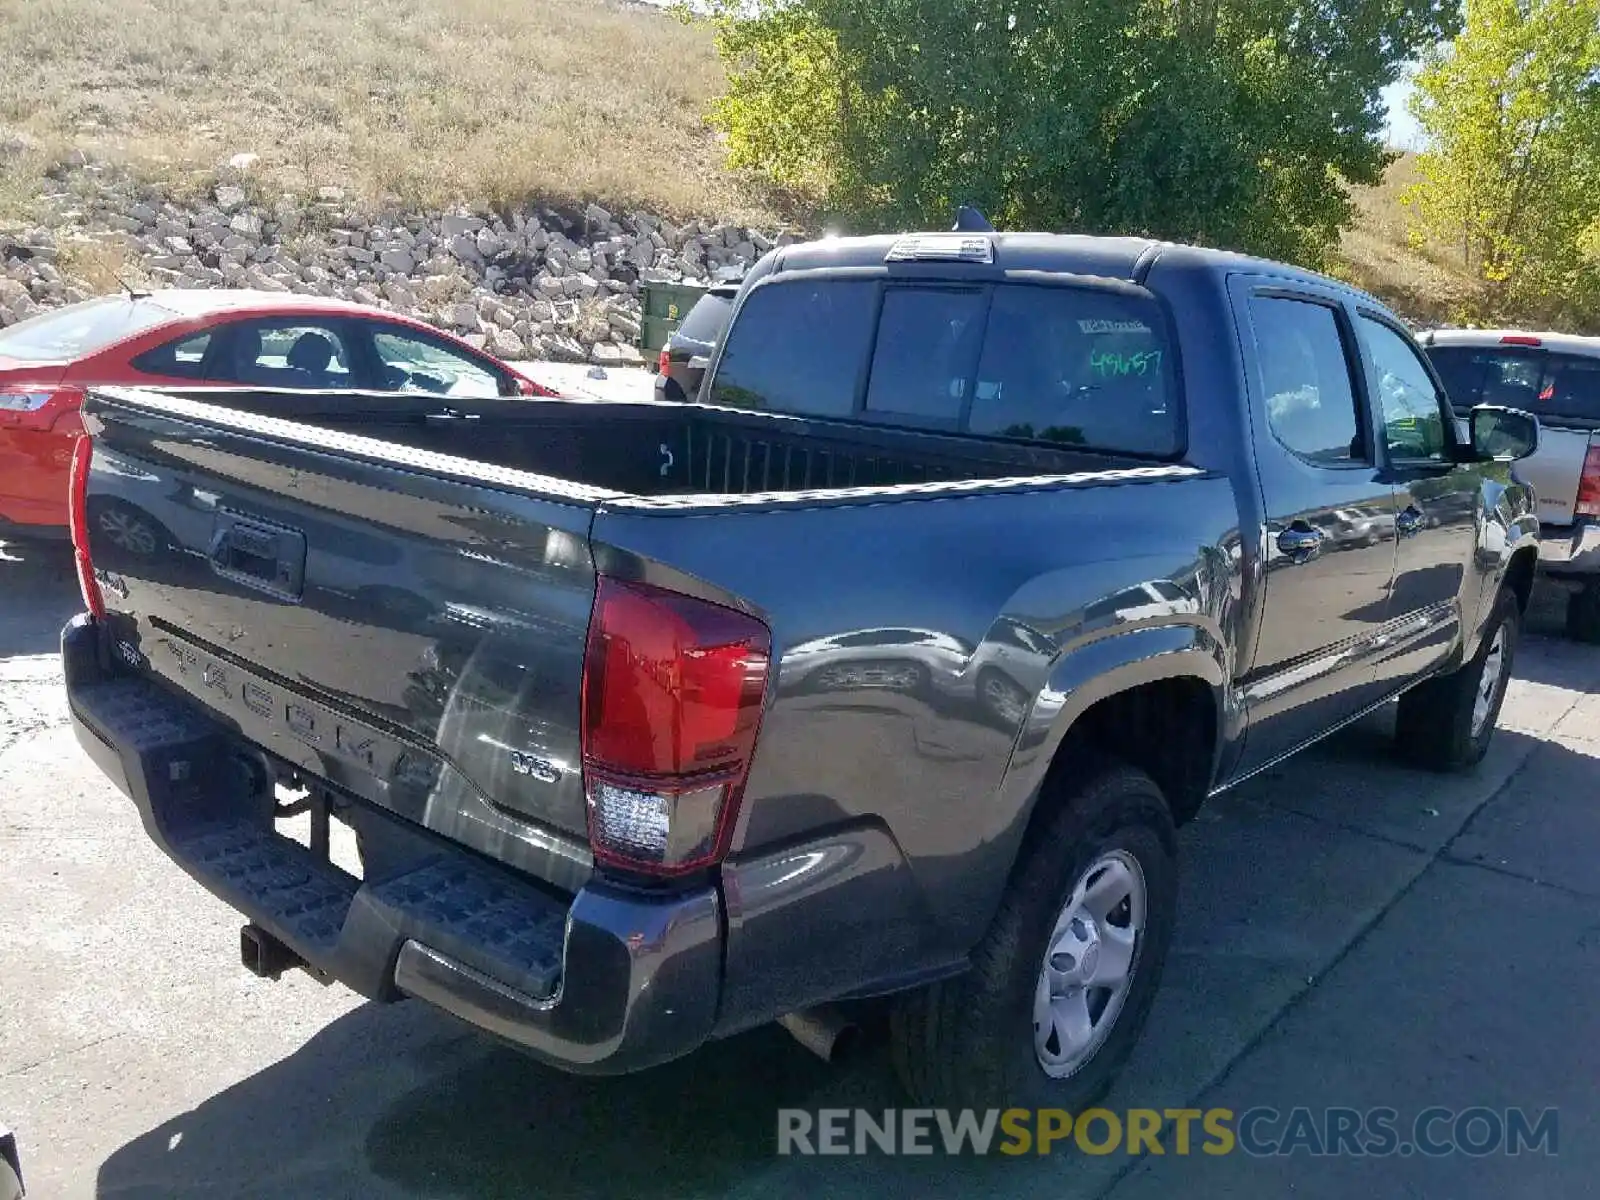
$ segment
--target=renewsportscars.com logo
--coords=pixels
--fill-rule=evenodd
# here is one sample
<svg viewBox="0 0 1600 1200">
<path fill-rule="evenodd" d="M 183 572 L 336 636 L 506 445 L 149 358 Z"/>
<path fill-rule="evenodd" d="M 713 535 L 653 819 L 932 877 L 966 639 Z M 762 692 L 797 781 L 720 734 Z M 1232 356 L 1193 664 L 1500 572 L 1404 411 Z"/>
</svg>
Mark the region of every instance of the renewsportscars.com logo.
<svg viewBox="0 0 1600 1200">
<path fill-rule="evenodd" d="M 1228 1155 L 1242 1152 L 1251 1156 L 1409 1156 L 1557 1154 L 1559 1139 L 1558 1110 L 1495 1109 L 1479 1106 L 1460 1109 L 1426 1107 L 1405 1120 L 1396 1108 L 1253 1108 L 1237 1112 L 1230 1109 L 1088 1109 L 1076 1115 L 1061 1109 L 862 1109 L 778 1109 L 777 1148 L 779 1155 L 1044 1155 L 1069 1149 L 1089 1155 Z"/>
</svg>

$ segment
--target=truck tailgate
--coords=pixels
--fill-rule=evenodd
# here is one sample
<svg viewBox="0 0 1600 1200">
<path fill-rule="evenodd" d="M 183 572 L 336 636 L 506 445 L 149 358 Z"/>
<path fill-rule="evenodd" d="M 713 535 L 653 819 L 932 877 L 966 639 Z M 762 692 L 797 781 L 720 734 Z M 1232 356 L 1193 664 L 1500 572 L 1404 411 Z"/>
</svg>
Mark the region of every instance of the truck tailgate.
<svg viewBox="0 0 1600 1200">
<path fill-rule="evenodd" d="M 580 771 L 580 701 L 583 655 L 596 578 L 587 535 L 602 490 L 186 402 L 105 391 L 90 393 L 84 412 L 94 443 L 86 506 L 93 562 L 102 579 L 114 655 L 193 697 L 279 759 L 566 889 L 579 887 L 591 870 Z"/>
<path fill-rule="evenodd" d="M 1538 503 L 1538 515 L 1542 525 L 1567 526 L 1574 521 L 1576 500 L 1586 456 L 1591 444 L 1600 444 L 1600 432 L 1557 424 L 1542 424 L 1539 449 L 1534 456 L 1516 465 L 1516 475 L 1534 487 Z"/>
</svg>

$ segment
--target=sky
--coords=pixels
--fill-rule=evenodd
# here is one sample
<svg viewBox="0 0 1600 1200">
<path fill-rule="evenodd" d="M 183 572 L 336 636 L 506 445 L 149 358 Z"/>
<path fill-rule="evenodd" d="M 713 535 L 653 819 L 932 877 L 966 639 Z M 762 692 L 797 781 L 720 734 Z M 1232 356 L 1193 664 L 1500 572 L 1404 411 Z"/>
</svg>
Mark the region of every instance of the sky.
<svg viewBox="0 0 1600 1200">
<path fill-rule="evenodd" d="M 1409 74 L 1383 91 L 1382 98 L 1388 110 L 1385 139 L 1391 147 L 1410 150 L 1420 148 L 1423 138 L 1420 127 L 1407 109 L 1407 103 L 1412 90 Z"/>
</svg>

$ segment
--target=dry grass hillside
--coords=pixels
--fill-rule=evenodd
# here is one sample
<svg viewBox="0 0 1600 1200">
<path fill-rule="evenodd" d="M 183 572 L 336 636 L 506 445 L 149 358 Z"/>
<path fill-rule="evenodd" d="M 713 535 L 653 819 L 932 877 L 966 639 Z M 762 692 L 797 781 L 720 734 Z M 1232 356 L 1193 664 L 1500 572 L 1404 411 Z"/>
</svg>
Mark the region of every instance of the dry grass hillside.
<svg viewBox="0 0 1600 1200">
<path fill-rule="evenodd" d="M 600 198 L 674 212 L 746 216 L 754 206 L 720 168 L 718 147 L 699 119 L 722 77 L 708 37 L 652 10 L 608 0 L 0 0 L 0 122 L 45 140 L 48 148 L 77 145 L 160 170 L 215 167 L 237 152 L 256 152 L 267 177 L 295 190 L 329 183 L 431 203 L 544 195 Z M 21 169 L 11 170 L 10 196 L 27 186 Z"/>
<path fill-rule="evenodd" d="M 256 175 L 266 186 L 301 192 L 332 183 L 372 199 L 388 194 L 428 205 L 527 198 L 589 199 L 661 212 L 754 221 L 771 218 L 759 197 L 723 170 L 717 141 L 700 119 L 722 76 L 708 38 L 652 9 L 618 0 L 0 0 L 0 123 L 36 138 L 33 151 L 0 159 L 0 219 L 26 217 L 45 165 L 72 147 L 121 161 L 173 185 L 202 184 L 235 153 L 257 153 Z M 1447 317 L 1471 284 L 1446 256 L 1420 255 L 1407 248 L 1400 196 L 1414 169 L 1402 158 L 1383 185 L 1359 194 L 1360 221 L 1342 242 L 1343 273 L 1419 318 Z"/>
<path fill-rule="evenodd" d="M 1407 154 L 1395 161 L 1378 187 L 1356 189 L 1357 221 L 1343 236 L 1338 252 L 1340 273 L 1382 298 L 1408 317 L 1429 322 L 1454 319 L 1472 295 L 1476 284 L 1464 268 L 1460 255 L 1436 246 L 1412 249 L 1408 236 L 1409 212 L 1400 199 L 1406 189 L 1418 179 L 1414 156 Z"/>
</svg>

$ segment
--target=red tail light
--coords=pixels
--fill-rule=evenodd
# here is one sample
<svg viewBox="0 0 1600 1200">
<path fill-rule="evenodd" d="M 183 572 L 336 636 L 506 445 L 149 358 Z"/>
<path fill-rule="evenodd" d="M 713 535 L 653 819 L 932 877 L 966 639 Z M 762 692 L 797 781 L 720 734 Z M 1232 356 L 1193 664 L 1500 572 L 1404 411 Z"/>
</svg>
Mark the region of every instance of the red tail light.
<svg viewBox="0 0 1600 1200">
<path fill-rule="evenodd" d="M 734 610 L 652 586 L 601 577 L 590 627 L 583 680 L 582 746 L 590 841 L 597 862 L 655 876 L 675 876 L 715 863 L 727 853 L 756 742 L 769 673 L 770 633 L 759 620 Z"/>
<path fill-rule="evenodd" d="M 77 405 L 82 400 L 82 391 L 75 387 L 57 387 L 46 384 L 33 384 L 23 383 L 0 385 L 0 426 L 10 425 L 41 430 L 55 428 L 63 432 L 73 432 L 72 426 L 61 423 L 76 420 Z"/>
<path fill-rule="evenodd" d="M 1591 445 L 1587 451 L 1578 489 L 1575 511 L 1579 516 L 1600 517 L 1600 445 Z"/>
<path fill-rule="evenodd" d="M 103 595 L 94 574 L 90 554 L 87 514 L 87 498 L 88 480 L 93 450 L 92 440 L 87 434 L 81 434 L 75 438 L 70 469 L 69 508 L 69 526 L 74 552 L 76 571 L 83 600 L 89 613 L 97 619 L 104 618 L 106 611 Z"/>
<path fill-rule="evenodd" d="M 670 367 L 670 354 L 668 348 L 664 347 L 659 352 L 657 368 L 660 374 L 665 375 L 669 373 Z"/>
</svg>

